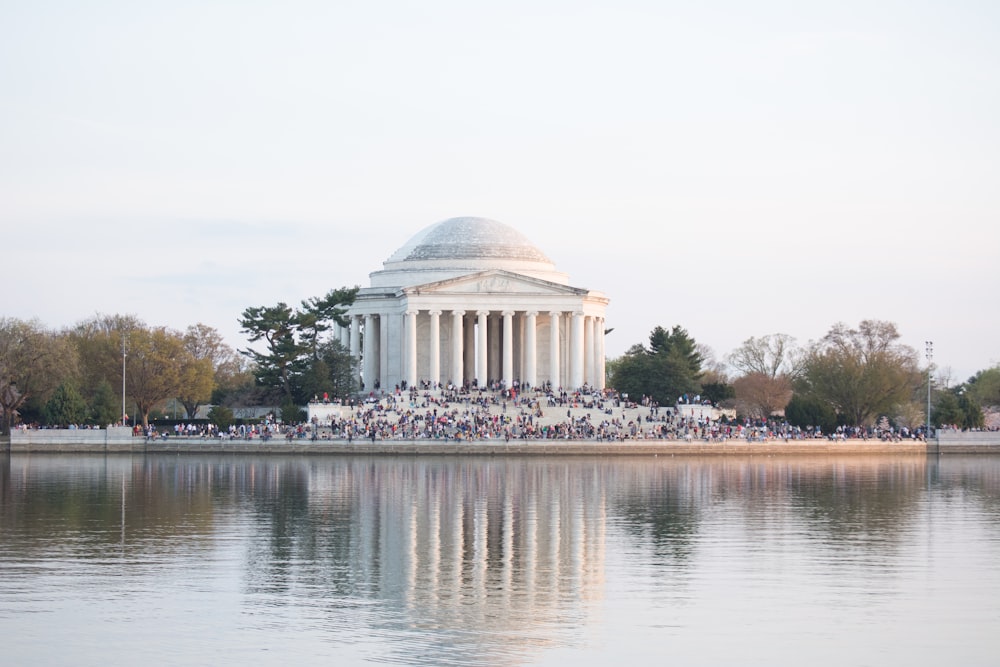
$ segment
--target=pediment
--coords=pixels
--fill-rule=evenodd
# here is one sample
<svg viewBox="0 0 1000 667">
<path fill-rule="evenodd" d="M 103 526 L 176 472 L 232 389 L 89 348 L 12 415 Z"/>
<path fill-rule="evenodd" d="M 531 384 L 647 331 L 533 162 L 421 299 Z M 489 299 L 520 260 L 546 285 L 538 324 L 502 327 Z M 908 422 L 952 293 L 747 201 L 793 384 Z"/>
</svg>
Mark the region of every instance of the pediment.
<svg viewBox="0 0 1000 667">
<path fill-rule="evenodd" d="M 445 280 L 407 287 L 402 290 L 406 294 L 420 295 L 441 294 L 467 295 L 472 294 L 526 294 L 549 295 L 586 295 L 587 290 L 564 285 L 503 270 L 492 270 L 479 272 Z"/>
</svg>

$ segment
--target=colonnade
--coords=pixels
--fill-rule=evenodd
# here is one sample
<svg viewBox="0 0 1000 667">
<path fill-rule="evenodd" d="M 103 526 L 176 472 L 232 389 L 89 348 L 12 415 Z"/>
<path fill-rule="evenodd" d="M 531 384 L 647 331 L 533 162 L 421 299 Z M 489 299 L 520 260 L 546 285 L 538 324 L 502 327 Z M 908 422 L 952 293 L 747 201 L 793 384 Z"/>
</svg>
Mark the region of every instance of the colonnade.
<svg viewBox="0 0 1000 667">
<path fill-rule="evenodd" d="M 400 312 L 352 314 L 349 328 L 338 327 L 340 341 L 363 366 L 359 369 L 368 390 L 375 389 L 374 377 L 383 390 L 404 382 L 413 387 L 421 380 L 458 385 L 501 381 L 509 388 L 516 382 L 533 386 L 545 383 L 571 390 L 587 385 L 600 389 L 604 388 L 605 369 L 604 316 L 586 314 L 583 310 L 561 311 L 470 309 L 411 309 Z"/>
</svg>

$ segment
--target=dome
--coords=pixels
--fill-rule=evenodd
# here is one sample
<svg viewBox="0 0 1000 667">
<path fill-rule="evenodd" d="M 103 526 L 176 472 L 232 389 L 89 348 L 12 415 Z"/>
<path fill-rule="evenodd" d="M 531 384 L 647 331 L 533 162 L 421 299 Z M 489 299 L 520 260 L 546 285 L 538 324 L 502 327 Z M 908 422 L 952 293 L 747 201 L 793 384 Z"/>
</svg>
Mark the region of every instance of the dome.
<svg viewBox="0 0 1000 667">
<path fill-rule="evenodd" d="M 512 227 L 498 221 L 479 217 L 456 217 L 439 222 L 424 229 L 413 237 L 390 257 L 387 263 L 433 260 L 452 260 L 505 259 L 542 262 L 551 264 L 550 260 L 523 235 Z"/>
<path fill-rule="evenodd" d="M 401 287 L 429 283 L 487 270 L 504 270 L 567 285 L 569 277 L 556 271 L 552 262 L 522 234 L 511 226 L 491 219 L 478 217 L 455 217 L 434 224 L 420 231 L 385 261 L 383 270 L 371 274 L 371 287 Z"/>
</svg>

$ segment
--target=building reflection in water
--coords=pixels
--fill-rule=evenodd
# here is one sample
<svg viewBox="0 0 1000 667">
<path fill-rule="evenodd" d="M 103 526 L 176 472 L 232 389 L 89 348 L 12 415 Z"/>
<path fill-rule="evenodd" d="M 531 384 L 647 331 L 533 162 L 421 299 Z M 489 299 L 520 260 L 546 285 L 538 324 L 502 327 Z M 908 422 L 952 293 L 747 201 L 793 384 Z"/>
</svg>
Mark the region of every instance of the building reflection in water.
<svg viewBox="0 0 1000 667">
<path fill-rule="evenodd" d="M 606 508 L 605 486 L 596 469 L 560 462 L 526 464 L 520 460 L 474 460 L 466 461 L 359 461 L 333 468 L 314 468 L 308 479 L 310 512 L 320 525 L 324 516 L 342 515 L 342 502 L 352 502 L 348 532 L 350 562 L 342 569 L 379 600 L 397 602 L 397 620 L 416 630 L 438 632 L 469 633 L 469 637 L 502 636 L 528 644 L 545 641 L 544 626 L 565 622 L 567 614 L 584 613 L 603 590 Z"/>
</svg>

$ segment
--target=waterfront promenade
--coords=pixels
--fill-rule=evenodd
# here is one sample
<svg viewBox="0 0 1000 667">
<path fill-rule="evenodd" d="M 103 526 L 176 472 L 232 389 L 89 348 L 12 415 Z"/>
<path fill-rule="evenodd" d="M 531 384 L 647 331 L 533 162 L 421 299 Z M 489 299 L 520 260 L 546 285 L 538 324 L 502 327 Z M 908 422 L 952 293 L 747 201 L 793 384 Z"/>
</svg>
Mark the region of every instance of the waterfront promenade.
<svg viewBox="0 0 1000 667">
<path fill-rule="evenodd" d="M 919 455 L 946 453 L 1000 454 L 1000 432 L 971 432 L 941 431 L 928 442 L 912 438 L 894 439 L 809 437 L 801 432 L 784 436 L 752 427 L 726 425 L 700 418 L 705 406 L 683 405 L 673 408 L 658 408 L 594 395 L 529 393 L 512 398 L 495 392 L 410 391 L 373 398 L 356 405 L 311 404 L 310 411 L 316 421 L 296 428 L 274 425 L 212 436 L 162 434 L 157 437 L 134 435 L 131 428 L 15 430 L 9 438 L 0 439 L 0 450 L 15 453 L 178 453 L 396 455 L 576 455 L 610 456 L 733 455 L 739 456 L 872 454 Z"/>
<path fill-rule="evenodd" d="M 791 440 L 772 439 L 760 441 L 730 440 L 719 442 L 691 440 L 628 440 L 611 442 L 592 440 L 514 440 L 494 439 L 465 441 L 424 439 L 420 440 L 323 440 L 274 438 L 263 440 L 175 437 L 152 439 L 131 436 L 128 428 L 121 435 L 105 430 L 83 431 L 52 430 L 15 432 L 12 437 L 0 440 L 0 449 L 13 453 L 112 453 L 131 454 L 154 453 L 197 454 L 314 455 L 381 455 L 412 456 L 429 455 L 446 456 L 459 455 L 512 456 L 531 455 L 562 456 L 702 456 L 857 455 L 861 454 L 915 456 L 946 454 L 1000 454 L 1000 433 L 942 433 L 941 439 L 893 441 L 851 439 L 847 440 L 813 439 Z"/>
</svg>

